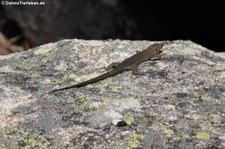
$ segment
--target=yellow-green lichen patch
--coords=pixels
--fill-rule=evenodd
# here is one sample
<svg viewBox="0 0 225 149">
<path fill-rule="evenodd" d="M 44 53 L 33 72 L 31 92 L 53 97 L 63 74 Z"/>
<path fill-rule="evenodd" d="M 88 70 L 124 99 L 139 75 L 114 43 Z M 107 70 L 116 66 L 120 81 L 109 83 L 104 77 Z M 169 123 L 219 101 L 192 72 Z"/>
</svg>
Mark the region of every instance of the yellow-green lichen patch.
<svg viewBox="0 0 225 149">
<path fill-rule="evenodd" d="M 164 132 L 163 132 L 166 136 L 170 137 L 174 135 L 174 131 L 170 129 L 166 129 L 168 130 L 164 130 Z"/>
<path fill-rule="evenodd" d="M 35 70 L 38 66 L 38 63 L 36 59 L 21 59 L 23 60 L 19 59 L 21 60 L 14 60 L 16 61 L 12 64 L 12 68 L 15 69 L 24 69 L 29 70 L 34 68 Z"/>
<path fill-rule="evenodd" d="M 55 73 L 57 74 L 64 74 L 65 71 L 66 73 L 68 66 L 68 65 L 66 61 L 62 60 L 60 60 L 59 63 L 59 65 L 56 65 L 54 68 L 54 70 L 58 71 Z"/>
<path fill-rule="evenodd" d="M 225 125 L 222 120 L 222 117 L 218 115 L 214 114 L 211 114 L 210 117 L 211 125 L 212 123 L 214 127 L 215 126 L 224 127 Z"/>
<path fill-rule="evenodd" d="M 202 132 L 197 132 L 196 136 L 194 137 L 200 139 L 204 139 L 209 140 L 210 139 L 210 135 L 208 133 L 204 132 L 200 131 Z"/>
<path fill-rule="evenodd" d="M 206 101 L 206 102 L 211 100 L 211 98 L 207 95 L 202 95 L 201 97 L 202 101 Z"/>
<path fill-rule="evenodd" d="M 128 141 L 127 143 L 129 147 L 134 148 L 136 148 L 140 146 L 141 142 L 144 138 L 144 135 L 142 134 L 138 134 L 133 132 L 129 134 Z"/>
<path fill-rule="evenodd" d="M 101 97 L 98 99 L 102 102 L 104 102 L 108 100 L 110 98 L 105 97 Z"/>
<path fill-rule="evenodd" d="M 112 80 L 111 76 L 110 78 L 105 79 L 101 81 L 101 84 L 105 85 L 103 86 L 108 86 L 112 81 Z"/>
<path fill-rule="evenodd" d="M 93 107 L 91 103 L 84 103 L 80 105 L 80 108 L 83 110 L 91 110 Z"/>
<path fill-rule="evenodd" d="M 24 146 L 25 149 L 36 148 L 44 148 L 48 147 L 51 143 L 45 138 L 40 136 L 37 134 L 32 133 L 27 131 L 25 131 L 21 129 L 11 128 L 7 127 L 0 130 L 0 148 L 20 148 L 20 146 Z"/>
<path fill-rule="evenodd" d="M 54 49 L 48 48 L 42 48 L 44 49 L 41 48 L 39 49 L 35 51 L 34 50 L 34 55 L 41 55 L 46 54 L 53 50 Z"/>
<path fill-rule="evenodd" d="M 164 119 L 159 119 L 160 122 L 167 127 L 173 127 L 173 124 L 172 124 L 166 120 Z"/>
<path fill-rule="evenodd" d="M 76 96 L 76 98 L 80 100 L 79 104 L 76 104 L 76 108 L 80 109 L 81 110 L 93 110 L 94 108 L 94 106 L 92 104 L 92 99 L 91 101 L 92 97 L 91 96 L 83 94 L 84 93 L 77 93 Z"/>
<path fill-rule="evenodd" d="M 68 70 L 67 69 L 62 67 L 63 68 L 60 68 L 58 69 L 59 73 L 64 73 Z"/>
<path fill-rule="evenodd" d="M 43 94 L 42 97 L 43 100 L 46 101 L 47 101 L 54 97 L 52 94 Z"/>
<path fill-rule="evenodd" d="M 178 141 L 182 138 L 178 137 L 173 137 L 172 140 L 174 141 Z"/>
<path fill-rule="evenodd" d="M 124 118 L 125 122 L 129 125 L 131 125 L 134 120 L 134 118 L 132 114 L 130 113 L 129 113 L 125 115 Z"/>
<path fill-rule="evenodd" d="M 140 141 L 138 140 L 129 140 L 128 142 L 128 146 L 132 148 L 136 148 L 140 145 Z"/>
<path fill-rule="evenodd" d="M 37 73 L 33 73 L 30 75 L 32 78 L 36 78 L 40 76 L 41 75 Z"/>
<path fill-rule="evenodd" d="M 81 100 L 86 101 L 91 100 L 91 96 L 83 94 L 84 93 L 79 93 L 76 95 L 79 100 Z"/>
<path fill-rule="evenodd" d="M 104 105 L 100 105 L 102 106 L 98 106 L 96 110 L 97 111 L 103 111 L 107 109 Z"/>
<path fill-rule="evenodd" d="M 56 85 L 61 84 L 65 82 L 69 79 L 67 75 L 63 76 L 63 78 L 57 80 L 53 80 L 53 83 L 51 84 Z"/>
<path fill-rule="evenodd" d="M 159 115 L 159 114 L 154 112 L 150 112 L 149 115 L 152 119 L 158 120 L 160 116 Z"/>
</svg>

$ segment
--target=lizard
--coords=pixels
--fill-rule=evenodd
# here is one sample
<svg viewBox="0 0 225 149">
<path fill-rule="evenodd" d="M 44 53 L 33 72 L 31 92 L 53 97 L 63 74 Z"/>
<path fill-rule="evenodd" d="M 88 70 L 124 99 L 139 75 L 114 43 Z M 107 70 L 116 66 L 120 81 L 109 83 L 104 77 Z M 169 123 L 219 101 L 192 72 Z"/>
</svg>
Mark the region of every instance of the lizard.
<svg viewBox="0 0 225 149">
<path fill-rule="evenodd" d="M 73 85 L 57 89 L 54 89 L 49 92 L 54 92 L 58 91 L 65 90 L 73 88 L 79 88 L 99 81 L 117 75 L 126 71 L 132 71 L 133 75 L 135 75 L 139 74 L 138 71 L 138 65 L 145 61 L 149 60 L 154 57 L 161 53 L 162 53 L 162 49 L 165 44 L 166 43 L 161 42 L 160 43 L 156 43 L 152 45 L 150 45 L 147 49 L 138 52 L 132 56 L 119 63 L 120 62 L 114 62 L 104 69 L 109 72 L 107 72 L 101 75 L 89 80 Z"/>
</svg>

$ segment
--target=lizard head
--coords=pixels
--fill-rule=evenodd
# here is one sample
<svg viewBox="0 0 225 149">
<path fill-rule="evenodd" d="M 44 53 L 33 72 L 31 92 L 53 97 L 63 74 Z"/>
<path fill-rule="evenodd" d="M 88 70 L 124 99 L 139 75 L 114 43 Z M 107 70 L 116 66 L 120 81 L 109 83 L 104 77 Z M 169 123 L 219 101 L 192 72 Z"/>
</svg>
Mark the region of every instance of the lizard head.
<svg viewBox="0 0 225 149">
<path fill-rule="evenodd" d="M 151 57 L 152 57 L 161 53 L 162 53 L 162 49 L 165 44 L 166 43 L 156 43 L 152 45 L 147 48 L 147 52 L 148 50 L 147 54 Z"/>
<path fill-rule="evenodd" d="M 162 49 L 165 44 L 166 43 L 156 43 L 151 46 L 154 52 L 155 50 L 156 54 L 163 52 L 162 51 Z"/>
</svg>

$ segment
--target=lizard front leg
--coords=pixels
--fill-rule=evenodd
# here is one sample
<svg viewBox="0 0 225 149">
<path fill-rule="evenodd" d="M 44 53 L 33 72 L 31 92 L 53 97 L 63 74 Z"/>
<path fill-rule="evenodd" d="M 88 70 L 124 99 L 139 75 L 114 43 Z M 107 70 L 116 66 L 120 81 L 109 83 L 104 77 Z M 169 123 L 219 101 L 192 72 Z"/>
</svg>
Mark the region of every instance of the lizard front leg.
<svg viewBox="0 0 225 149">
<path fill-rule="evenodd" d="M 141 75 L 141 74 L 138 70 L 138 66 L 134 66 L 136 67 L 133 67 L 132 72 L 133 75 Z"/>
<path fill-rule="evenodd" d="M 138 70 L 138 65 L 131 65 L 127 67 L 127 71 L 128 70 L 132 71 L 132 74 L 135 75 L 140 75 L 139 71 Z"/>
</svg>

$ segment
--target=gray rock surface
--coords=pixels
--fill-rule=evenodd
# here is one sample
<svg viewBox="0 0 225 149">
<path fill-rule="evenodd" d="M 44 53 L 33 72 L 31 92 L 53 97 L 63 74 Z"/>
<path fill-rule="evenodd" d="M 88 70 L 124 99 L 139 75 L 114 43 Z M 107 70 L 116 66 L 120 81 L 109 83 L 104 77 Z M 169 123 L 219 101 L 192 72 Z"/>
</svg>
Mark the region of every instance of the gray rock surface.
<svg viewBox="0 0 225 149">
<path fill-rule="evenodd" d="M 215 53 L 190 41 L 175 41 L 167 42 L 163 49 L 163 53 L 156 60 L 143 63 L 138 67 L 142 75 L 134 77 L 131 72 L 125 72 L 114 77 L 80 88 L 76 88 L 57 92 L 53 94 L 48 93 L 51 89 L 74 84 L 97 76 L 105 72 L 102 68 L 116 61 L 121 61 L 135 53 L 135 51 L 142 50 L 155 42 L 143 41 L 129 41 L 111 40 L 107 41 L 81 40 L 63 40 L 55 43 L 51 43 L 23 52 L 0 57 L 0 148 L 91 148 L 100 149 L 116 148 L 120 149 L 135 148 L 224 148 L 225 146 L 225 53 Z"/>
</svg>

